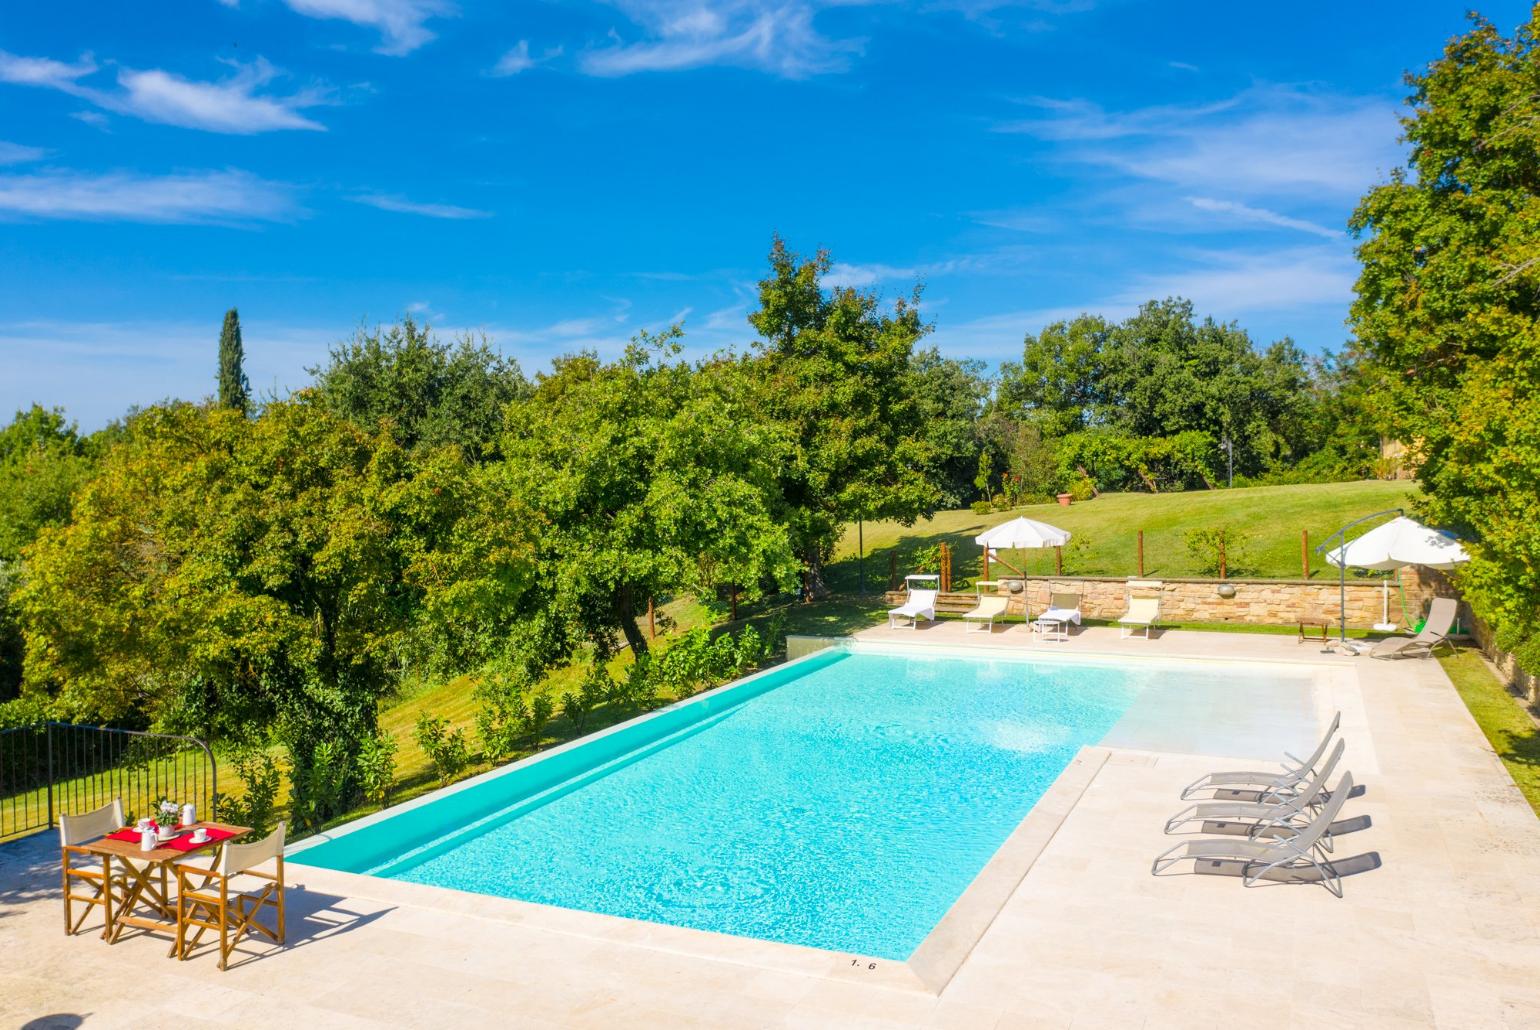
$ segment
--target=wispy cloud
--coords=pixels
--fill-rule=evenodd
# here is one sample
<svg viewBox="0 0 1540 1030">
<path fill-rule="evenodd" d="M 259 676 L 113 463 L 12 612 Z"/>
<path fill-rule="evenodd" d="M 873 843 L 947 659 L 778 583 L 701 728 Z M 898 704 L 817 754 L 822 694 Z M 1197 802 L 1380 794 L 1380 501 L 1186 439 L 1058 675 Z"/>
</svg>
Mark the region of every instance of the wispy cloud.
<svg viewBox="0 0 1540 1030">
<path fill-rule="evenodd" d="M 850 55 L 862 49 L 859 40 L 835 40 L 824 35 L 813 25 L 818 5 L 813 2 L 776 3 L 768 0 L 611 0 L 647 37 L 631 43 L 612 32 L 615 44 L 585 53 L 580 63 L 583 71 L 596 76 L 621 76 L 640 72 L 680 70 L 711 65 L 726 65 L 753 68 L 793 79 L 846 68 Z"/>
<path fill-rule="evenodd" d="M 1070 160 L 1107 167 L 1136 178 L 1158 181 L 1195 191 L 1250 194 L 1358 196 L 1400 161 L 1396 108 L 1384 100 L 1323 94 L 1290 87 L 1262 86 L 1209 104 L 1155 106 L 1113 113 L 1088 101 L 1035 98 L 1027 102 L 1044 113 L 1039 117 L 1001 122 L 996 131 L 1029 134 L 1047 140 L 1076 144 L 1063 153 Z"/>
<path fill-rule="evenodd" d="M 514 47 L 505 52 L 491 70 L 491 74 L 495 76 L 511 76 L 533 68 L 536 62 L 530 55 L 528 40 L 520 40 Z"/>
<path fill-rule="evenodd" d="M 0 216 L 87 221 L 121 221 L 155 223 L 211 223 L 234 224 L 292 219 L 300 213 L 290 187 L 236 170 L 229 170 L 156 176 L 127 173 L 90 174 L 59 172 L 0 176 Z"/>
<path fill-rule="evenodd" d="M 452 15 L 455 11 L 454 5 L 442 0 L 285 0 L 287 6 L 297 13 L 311 18 L 343 20 L 379 31 L 383 37 L 375 52 L 392 56 L 404 56 L 433 40 L 436 35 L 425 26 L 432 17 Z"/>
<path fill-rule="evenodd" d="M 25 163 L 35 161 L 43 157 L 47 153 L 43 149 L 0 140 L 0 165 Z"/>
<path fill-rule="evenodd" d="M 354 196 L 349 199 L 355 202 L 387 211 L 448 220 L 465 220 L 491 217 L 494 212 L 449 204 L 415 202 L 397 195 L 373 193 Z"/>
<path fill-rule="evenodd" d="M 1240 222 L 1260 224 L 1297 230 L 1330 239 L 1339 240 L 1344 238 L 1344 233 L 1304 219 L 1294 218 L 1277 212 L 1240 203 L 1207 197 L 1187 197 L 1187 201 L 1198 210 L 1226 216 Z"/>
<path fill-rule="evenodd" d="M 1191 299 L 1200 312 L 1227 318 L 1254 311 L 1285 311 L 1302 307 L 1325 306 L 1347 308 L 1357 275 L 1357 267 L 1348 249 L 1321 244 L 1267 251 L 1245 250 L 1197 251 L 1188 255 L 1188 269 L 1137 277 L 1111 299 L 1125 305 L 1176 295 Z"/>
<path fill-rule="evenodd" d="M 99 66 L 87 55 L 72 65 L 46 58 L 24 57 L 0 51 L 0 82 L 52 89 L 86 100 L 101 109 L 157 123 L 228 134 L 252 134 L 285 129 L 324 130 L 324 126 L 300 114 L 298 110 L 328 101 L 324 90 L 311 90 L 287 96 L 265 95 L 256 92 L 277 77 L 278 71 L 264 59 L 235 67 L 234 75 L 217 82 L 194 81 L 160 69 L 139 70 L 123 68 L 117 72 L 117 90 L 97 88 L 84 81 L 99 72 Z"/>
</svg>

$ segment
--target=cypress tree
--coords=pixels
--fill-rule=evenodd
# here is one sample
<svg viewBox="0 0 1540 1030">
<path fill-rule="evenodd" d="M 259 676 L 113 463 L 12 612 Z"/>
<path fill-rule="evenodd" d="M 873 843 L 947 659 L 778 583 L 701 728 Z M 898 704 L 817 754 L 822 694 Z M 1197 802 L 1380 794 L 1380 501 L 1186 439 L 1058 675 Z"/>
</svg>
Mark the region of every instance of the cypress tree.
<svg viewBox="0 0 1540 1030">
<path fill-rule="evenodd" d="M 244 354 L 241 331 L 237 310 L 233 307 L 226 313 L 219 343 L 218 372 L 218 399 L 221 406 L 236 408 L 243 414 L 248 413 L 250 400 L 248 380 L 244 372 Z"/>
</svg>

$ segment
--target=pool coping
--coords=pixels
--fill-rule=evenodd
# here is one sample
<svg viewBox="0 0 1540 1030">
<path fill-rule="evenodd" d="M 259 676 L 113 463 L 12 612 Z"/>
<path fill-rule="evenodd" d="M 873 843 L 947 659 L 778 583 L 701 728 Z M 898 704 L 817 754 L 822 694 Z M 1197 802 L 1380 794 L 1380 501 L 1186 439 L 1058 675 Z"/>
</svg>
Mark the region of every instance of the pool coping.
<svg viewBox="0 0 1540 1030">
<path fill-rule="evenodd" d="M 762 969 L 770 969 L 938 997 L 973 951 L 1108 760 L 1115 754 L 1161 754 L 1096 744 L 1081 748 L 906 960 L 887 959 L 581 910 L 304 864 L 303 851 L 602 738 L 663 714 L 823 655 L 829 648 L 819 648 L 784 663 L 585 736 L 305 839 L 289 850 L 288 856 L 314 886 L 388 903 L 401 904 L 534 927 L 548 931 Z M 1080 659 L 1127 661 L 1130 656 L 1101 652 L 1003 652 L 992 649 L 833 638 L 833 646 L 852 651 L 968 651 L 970 657 L 1010 657 L 1075 662 Z M 1278 664 L 1272 659 L 1207 659 L 1222 664 Z M 1317 676 L 1312 687 L 1319 704 L 1328 685 Z M 1194 661 L 1193 656 L 1151 656 L 1147 660 Z"/>
</svg>

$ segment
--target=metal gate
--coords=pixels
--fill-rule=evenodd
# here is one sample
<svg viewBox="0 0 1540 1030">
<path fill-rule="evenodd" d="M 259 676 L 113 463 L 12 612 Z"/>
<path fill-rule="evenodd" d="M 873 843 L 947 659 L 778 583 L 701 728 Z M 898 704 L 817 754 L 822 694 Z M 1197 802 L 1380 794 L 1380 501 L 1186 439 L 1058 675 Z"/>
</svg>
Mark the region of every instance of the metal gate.
<svg viewBox="0 0 1540 1030">
<path fill-rule="evenodd" d="M 189 737 L 102 727 L 51 722 L 0 730 L 0 840 L 55 826 L 59 814 L 81 814 L 120 798 L 128 819 L 147 814 L 162 799 L 196 804 L 201 817 L 210 817 L 217 788 L 217 768 L 212 752 L 203 741 Z"/>
</svg>

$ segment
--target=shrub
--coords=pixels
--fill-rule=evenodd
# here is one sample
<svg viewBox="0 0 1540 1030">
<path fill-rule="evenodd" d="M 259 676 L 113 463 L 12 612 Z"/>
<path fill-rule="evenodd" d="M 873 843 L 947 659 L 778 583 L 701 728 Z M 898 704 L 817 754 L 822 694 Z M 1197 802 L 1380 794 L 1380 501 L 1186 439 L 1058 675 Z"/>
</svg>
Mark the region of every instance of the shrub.
<svg viewBox="0 0 1540 1030">
<path fill-rule="evenodd" d="M 363 741 L 357 759 L 360 786 L 366 800 L 383 808 L 388 804 L 394 779 L 397 744 L 394 739 L 383 734 L 378 734 Z"/>
<path fill-rule="evenodd" d="M 468 763 L 469 755 L 463 728 L 449 731 L 449 721 L 444 718 L 437 718 L 424 713 L 417 722 L 415 733 L 417 742 L 432 763 L 441 785 L 448 785 Z"/>
<path fill-rule="evenodd" d="M 625 679 L 619 682 L 615 689 L 625 704 L 636 706 L 644 710 L 654 707 L 657 701 L 657 678 L 652 654 L 646 653 L 638 656 L 631 666 L 627 669 Z"/>
<path fill-rule="evenodd" d="M 528 721 L 528 676 L 522 669 L 499 663 L 487 667 L 475 689 L 474 696 L 479 703 L 475 719 L 485 755 L 489 760 L 498 761 L 515 753 Z"/>
<path fill-rule="evenodd" d="M 278 763 L 267 749 L 247 748 L 234 753 L 230 763 L 246 789 L 239 798 L 216 793 L 212 803 L 213 817 L 220 821 L 253 827 L 254 836 L 266 836 L 276 824 L 276 801 L 281 785 L 281 778 Z"/>
<path fill-rule="evenodd" d="M 1197 570 L 1201 576 L 1217 576 L 1220 572 L 1222 556 L 1226 576 L 1245 576 L 1254 571 L 1254 562 L 1249 550 L 1249 541 L 1245 535 L 1231 527 L 1223 526 L 1191 530 L 1184 537 L 1186 545 L 1197 566 Z"/>
<path fill-rule="evenodd" d="M 970 503 L 970 507 L 973 513 L 981 515 L 988 514 L 995 510 L 991 502 L 987 500 L 977 500 Z"/>
<path fill-rule="evenodd" d="M 766 643 L 751 624 L 742 630 L 736 639 L 736 667 L 740 674 L 761 664 L 766 658 Z"/>
<path fill-rule="evenodd" d="M 534 749 L 538 751 L 542 742 L 544 730 L 555 713 L 555 704 L 548 693 L 538 692 L 533 695 L 523 713 L 522 726 L 530 738 Z"/>
<path fill-rule="evenodd" d="M 1089 501 L 1095 497 L 1097 492 L 1095 485 L 1088 475 L 1082 472 L 1070 481 L 1067 490 L 1071 495 L 1074 501 L 1079 502 Z"/>
<path fill-rule="evenodd" d="M 612 680 L 602 665 L 595 664 L 588 671 L 576 692 L 565 692 L 562 699 L 562 713 L 573 725 L 579 734 L 585 733 L 591 714 L 611 692 Z"/>
<path fill-rule="evenodd" d="M 291 778 L 293 785 L 293 808 L 296 821 L 307 827 L 315 829 L 341 810 L 348 793 L 349 771 L 346 767 L 346 757 L 342 744 L 335 740 L 324 740 L 314 745 L 308 764 L 298 768 Z"/>
</svg>

